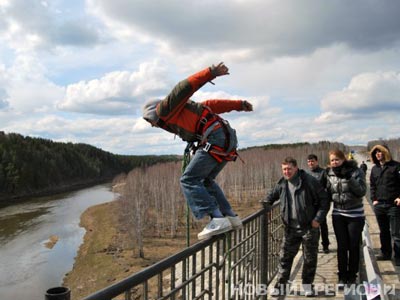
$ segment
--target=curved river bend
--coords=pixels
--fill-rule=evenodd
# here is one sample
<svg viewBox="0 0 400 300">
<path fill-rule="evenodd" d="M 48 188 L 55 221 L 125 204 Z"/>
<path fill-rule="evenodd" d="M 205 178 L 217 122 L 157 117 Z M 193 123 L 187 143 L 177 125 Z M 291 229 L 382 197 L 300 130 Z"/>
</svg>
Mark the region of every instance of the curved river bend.
<svg viewBox="0 0 400 300">
<path fill-rule="evenodd" d="M 71 270 L 79 247 L 82 243 L 85 230 L 79 226 L 80 216 L 88 207 L 113 200 L 114 196 L 109 183 L 72 192 L 48 197 L 33 198 L 20 203 L 2 207 L 0 202 L 0 299 L 30 300 L 43 300 L 46 289 L 61 285 L 64 275 Z M 57 241 L 51 249 L 47 244 L 51 236 L 55 236 Z"/>
</svg>

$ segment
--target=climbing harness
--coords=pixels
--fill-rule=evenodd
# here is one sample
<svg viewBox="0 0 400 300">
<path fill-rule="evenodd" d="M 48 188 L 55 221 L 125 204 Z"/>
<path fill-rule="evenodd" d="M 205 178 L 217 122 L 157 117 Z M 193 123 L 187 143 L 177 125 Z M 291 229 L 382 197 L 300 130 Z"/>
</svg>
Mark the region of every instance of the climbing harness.
<svg viewBox="0 0 400 300">
<path fill-rule="evenodd" d="M 238 154 L 236 148 L 232 149 L 231 151 L 227 151 L 230 145 L 230 133 L 228 128 L 229 124 L 228 122 L 220 117 L 216 114 L 212 113 L 209 109 L 205 108 L 198 123 L 197 128 L 197 133 L 198 142 L 194 149 L 192 144 L 193 153 L 199 148 L 203 148 L 203 151 L 207 152 L 215 159 L 220 163 L 225 160 L 226 161 L 235 161 L 239 155 Z M 222 127 L 225 135 L 225 144 L 223 148 L 219 146 L 210 144 L 207 140 L 208 136 L 214 131 Z M 242 162 L 244 161 L 239 157 Z"/>
</svg>

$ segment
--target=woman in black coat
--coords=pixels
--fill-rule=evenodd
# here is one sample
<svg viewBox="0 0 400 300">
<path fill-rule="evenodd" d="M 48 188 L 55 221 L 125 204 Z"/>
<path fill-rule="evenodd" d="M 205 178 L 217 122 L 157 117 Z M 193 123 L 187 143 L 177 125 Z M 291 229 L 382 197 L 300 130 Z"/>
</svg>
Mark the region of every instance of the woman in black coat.
<svg viewBox="0 0 400 300">
<path fill-rule="evenodd" d="M 363 198 L 366 193 L 366 186 L 365 175 L 358 167 L 356 161 L 352 160 L 347 160 L 345 154 L 340 150 L 331 150 L 329 154 L 330 167 L 327 168 L 327 190 L 334 204 L 332 214 L 332 221 L 338 247 L 337 252 L 339 281 L 338 282 L 339 287 L 343 288 L 345 284 L 351 284 L 356 283 L 357 274 L 359 270 L 360 248 L 361 235 L 365 221 L 365 217 L 363 205 Z"/>
</svg>

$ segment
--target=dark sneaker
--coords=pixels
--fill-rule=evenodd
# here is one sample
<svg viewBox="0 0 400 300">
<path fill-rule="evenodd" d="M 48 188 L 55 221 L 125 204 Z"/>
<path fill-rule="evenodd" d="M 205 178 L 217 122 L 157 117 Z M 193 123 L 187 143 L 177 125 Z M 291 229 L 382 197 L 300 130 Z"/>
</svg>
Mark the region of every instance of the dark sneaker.
<svg viewBox="0 0 400 300">
<path fill-rule="evenodd" d="M 381 255 L 376 256 L 376 259 L 379 261 L 384 261 L 391 260 L 391 255 L 379 254 Z"/>
<path fill-rule="evenodd" d="M 312 284 L 302 284 L 304 295 L 306 297 L 313 297 L 315 296 L 315 292 L 314 285 Z"/>
<path fill-rule="evenodd" d="M 347 287 L 351 287 L 353 285 L 357 284 L 357 276 L 355 275 L 356 276 L 349 275 L 346 285 Z"/>
<path fill-rule="evenodd" d="M 400 266 L 400 258 L 397 258 L 396 256 L 395 260 L 395 264 L 396 266 Z"/>
<path fill-rule="evenodd" d="M 330 251 L 328 247 L 324 247 L 323 250 L 324 253 L 326 254 L 330 253 Z"/>
<path fill-rule="evenodd" d="M 281 283 L 277 282 L 274 286 L 274 287 L 270 294 L 271 296 L 276 297 L 283 296 L 288 294 L 289 284 L 287 283 Z"/>
<path fill-rule="evenodd" d="M 345 279 L 341 278 L 339 278 L 338 282 L 337 287 L 339 290 L 343 290 L 347 282 Z"/>
</svg>

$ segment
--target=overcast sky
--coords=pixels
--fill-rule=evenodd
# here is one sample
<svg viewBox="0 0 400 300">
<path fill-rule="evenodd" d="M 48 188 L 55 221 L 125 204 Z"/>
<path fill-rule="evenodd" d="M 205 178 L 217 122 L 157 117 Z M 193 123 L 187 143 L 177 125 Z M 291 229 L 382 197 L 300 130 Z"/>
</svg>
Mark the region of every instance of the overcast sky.
<svg viewBox="0 0 400 300">
<path fill-rule="evenodd" d="M 241 148 L 276 143 L 315 142 L 323 140 L 342 142 L 349 145 L 365 145 L 368 141 L 380 138 L 399 138 L 400 132 L 400 1 L 396 0 L 313 0 L 209 0 L 189 1 L 167 0 L 163 1 L 143 0 L 0 0 L 0 130 L 65 142 L 86 143 L 117 154 L 182 154 L 185 144 L 179 138 L 150 126 L 141 117 L 141 108 L 147 99 L 164 97 L 177 82 L 206 67 L 222 61 L 230 68 L 230 75 L 216 78 L 213 85 L 207 84 L 193 96 L 193 100 L 200 101 L 212 98 L 245 99 L 254 104 L 254 112 L 234 112 L 223 115 L 237 131 Z"/>
</svg>

